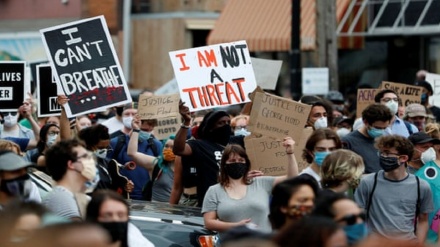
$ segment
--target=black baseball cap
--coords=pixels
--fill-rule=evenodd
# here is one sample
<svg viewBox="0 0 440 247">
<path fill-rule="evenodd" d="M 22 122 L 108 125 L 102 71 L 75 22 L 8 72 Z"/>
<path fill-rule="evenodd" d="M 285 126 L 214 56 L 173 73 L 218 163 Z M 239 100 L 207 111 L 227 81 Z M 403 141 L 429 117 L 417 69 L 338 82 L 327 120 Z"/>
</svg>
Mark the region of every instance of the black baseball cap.
<svg viewBox="0 0 440 247">
<path fill-rule="evenodd" d="M 418 132 L 411 135 L 410 135 L 408 139 L 415 145 L 418 144 L 422 144 L 426 143 L 431 142 L 434 144 L 440 144 L 440 139 L 436 139 L 429 136 L 427 133 L 423 132 Z"/>
</svg>

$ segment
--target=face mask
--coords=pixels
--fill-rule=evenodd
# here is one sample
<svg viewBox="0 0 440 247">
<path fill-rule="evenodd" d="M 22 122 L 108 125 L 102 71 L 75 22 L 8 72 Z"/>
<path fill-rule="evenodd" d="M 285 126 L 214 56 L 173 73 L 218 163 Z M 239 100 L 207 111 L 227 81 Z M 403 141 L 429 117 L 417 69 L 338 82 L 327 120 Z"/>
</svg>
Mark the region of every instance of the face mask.
<svg viewBox="0 0 440 247">
<path fill-rule="evenodd" d="M 422 93 L 421 98 L 421 102 L 422 104 L 426 103 L 427 98 L 428 98 L 426 93 Z"/>
<path fill-rule="evenodd" d="M 131 122 L 132 124 L 133 117 L 123 117 L 122 120 L 124 127 L 126 127 L 128 129 L 132 129 Z"/>
<path fill-rule="evenodd" d="M 370 137 L 375 139 L 376 138 L 382 136 L 384 134 L 384 130 L 380 129 L 377 129 L 373 127 L 367 129 L 367 132 Z"/>
<path fill-rule="evenodd" d="M 86 181 L 84 185 L 85 185 L 86 190 L 85 193 L 92 193 L 94 191 L 98 184 L 100 180 L 99 170 L 97 168 L 96 171 L 95 176 L 92 181 Z"/>
<path fill-rule="evenodd" d="M 330 152 L 315 152 L 314 154 L 315 158 L 314 156 L 314 161 L 319 167 L 321 166 L 323 161 L 328 154 L 330 154 Z"/>
<path fill-rule="evenodd" d="M 23 199 L 27 199 L 31 193 L 32 187 L 30 176 L 27 174 L 24 175 L 19 177 L 18 178 L 6 180 L 7 179 L 2 179 L 0 183 L 0 190 L 8 194 L 8 195 Z"/>
<path fill-rule="evenodd" d="M 211 130 L 207 138 L 221 145 L 225 146 L 228 144 L 231 134 L 231 129 L 230 125 L 227 124 L 223 126 L 212 130 Z"/>
<path fill-rule="evenodd" d="M 227 175 L 233 179 L 238 179 L 244 176 L 246 172 L 247 168 L 247 165 L 244 163 L 229 163 L 225 165 L 225 170 Z"/>
<path fill-rule="evenodd" d="M 367 227 L 365 223 L 358 223 L 360 224 L 348 225 L 343 227 L 343 229 L 347 237 L 348 242 L 349 246 L 351 246 L 359 241 L 363 239 L 368 236 L 368 231 Z"/>
<path fill-rule="evenodd" d="M 248 129 L 244 128 L 240 128 L 242 129 L 235 130 L 234 133 L 235 136 L 248 136 L 252 133 L 246 130 Z"/>
<path fill-rule="evenodd" d="M 323 128 L 327 128 L 328 124 L 327 126 L 327 119 L 326 117 L 322 117 L 318 119 L 317 119 L 314 124 L 314 128 L 317 129 Z"/>
<path fill-rule="evenodd" d="M 435 161 L 436 159 L 436 153 L 433 147 L 431 147 L 425 151 L 421 153 L 421 161 L 424 163 L 422 164 L 426 164 L 431 161 Z"/>
<path fill-rule="evenodd" d="M 10 114 L 9 114 L 5 116 L 4 117 L 4 126 L 7 127 L 12 127 L 16 125 L 17 124 L 18 114 L 17 114 L 14 116 Z"/>
<path fill-rule="evenodd" d="M 349 129 L 345 128 L 339 128 L 336 132 L 339 137 L 342 138 L 349 134 L 351 131 Z"/>
<path fill-rule="evenodd" d="M 124 222 L 99 222 L 100 225 L 108 232 L 112 239 L 112 243 L 116 242 L 117 241 L 121 241 L 121 246 L 129 246 L 127 245 L 128 227 L 128 221 Z"/>
<path fill-rule="evenodd" d="M 48 148 L 49 147 L 50 147 L 55 143 L 58 136 L 59 135 L 54 134 L 56 135 L 49 135 L 47 138 L 46 144 Z"/>
<path fill-rule="evenodd" d="M 298 219 L 310 214 L 312 212 L 313 206 L 303 205 L 295 205 L 293 206 L 289 206 L 288 213 L 287 211 L 287 216 L 292 219 Z"/>
<path fill-rule="evenodd" d="M 360 178 L 355 178 L 351 180 L 348 180 L 347 182 L 350 188 L 356 188 L 358 187 L 360 182 Z"/>
<path fill-rule="evenodd" d="M 95 152 L 94 150 L 94 154 L 96 155 L 96 157 L 104 159 L 107 157 L 107 152 L 108 152 L 107 148 L 103 149 L 97 149 Z"/>
<path fill-rule="evenodd" d="M 95 177 L 97 169 L 96 166 L 95 161 L 92 159 L 85 159 L 81 161 L 81 162 L 83 166 L 83 170 L 81 171 L 81 175 L 87 179 L 89 181 L 93 181 L 93 180 Z"/>
<path fill-rule="evenodd" d="M 150 138 L 151 134 L 148 132 L 144 131 L 140 131 L 139 134 L 139 139 L 138 137 L 139 141 L 141 141 L 142 142 L 148 140 Z"/>
<path fill-rule="evenodd" d="M 389 108 L 392 114 L 395 115 L 397 113 L 398 109 L 398 103 L 393 100 L 391 100 L 386 103 L 387 108 Z"/>
<path fill-rule="evenodd" d="M 333 108 L 336 110 L 340 112 L 343 112 L 345 107 L 343 106 L 345 105 L 337 105 Z"/>
<path fill-rule="evenodd" d="M 171 162 L 175 160 L 175 156 L 171 148 L 164 148 L 163 151 L 162 156 L 163 154 L 163 159 L 168 162 Z"/>
<path fill-rule="evenodd" d="M 398 158 L 399 157 L 388 157 L 380 156 L 379 158 L 379 162 L 382 169 L 386 172 L 388 172 L 397 169 L 400 165 Z"/>
</svg>

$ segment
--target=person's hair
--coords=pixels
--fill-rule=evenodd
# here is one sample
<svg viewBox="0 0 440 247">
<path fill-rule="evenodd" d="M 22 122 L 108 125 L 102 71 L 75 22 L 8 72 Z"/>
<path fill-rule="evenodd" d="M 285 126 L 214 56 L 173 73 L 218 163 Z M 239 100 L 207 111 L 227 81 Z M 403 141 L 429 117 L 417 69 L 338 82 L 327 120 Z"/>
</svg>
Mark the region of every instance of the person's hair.
<svg viewBox="0 0 440 247">
<path fill-rule="evenodd" d="M 250 184 L 250 181 L 247 175 L 250 169 L 250 161 L 248 156 L 244 148 L 239 145 L 235 144 L 230 144 L 225 147 L 221 160 L 220 166 L 220 170 L 219 183 L 224 187 L 228 185 L 229 185 L 229 176 L 227 175 L 226 168 L 226 162 L 231 154 L 236 154 L 245 159 L 245 163 L 247 167 L 246 172 L 242 179 L 245 184 Z"/>
<path fill-rule="evenodd" d="M 81 146 L 85 148 L 84 144 L 78 140 L 74 139 L 70 139 L 68 140 L 62 140 L 51 147 L 47 150 L 45 154 L 47 170 L 54 180 L 57 181 L 61 180 L 64 176 L 67 170 L 68 161 L 73 161 L 77 160 L 77 153 L 73 148 Z"/>
<path fill-rule="evenodd" d="M 327 120 L 328 126 L 331 126 L 333 123 L 333 103 L 325 99 L 319 99 L 321 100 L 311 103 L 312 109 L 316 106 L 319 106 L 324 108 L 327 114 Z"/>
<path fill-rule="evenodd" d="M 440 125 L 437 123 L 427 123 L 425 127 L 425 132 L 430 136 L 433 138 L 439 139 L 440 137 Z"/>
<path fill-rule="evenodd" d="M 312 189 L 314 193 L 316 198 L 319 192 L 319 186 L 316 180 L 311 176 L 307 174 L 303 174 L 296 177 L 287 179 L 278 184 L 273 188 L 272 193 L 272 198 L 270 202 L 270 211 L 269 218 L 273 228 L 278 229 L 284 225 L 286 220 L 286 216 L 281 210 L 282 207 L 287 207 L 291 197 L 298 192 L 299 189 L 303 186 L 308 186 Z"/>
<path fill-rule="evenodd" d="M 303 95 L 300 99 L 299 101 L 304 104 L 312 105 L 314 103 L 323 99 L 318 96 L 314 95 Z"/>
<path fill-rule="evenodd" d="M 333 207 L 334 203 L 340 200 L 350 200 L 347 196 L 342 193 L 336 193 L 332 191 L 327 190 L 323 190 L 320 194 L 320 198 L 316 200 L 315 206 L 311 214 L 311 215 L 315 216 L 319 216 L 326 217 L 334 219 L 336 215 Z"/>
<path fill-rule="evenodd" d="M 242 119 L 246 120 L 247 124 L 249 121 L 249 116 L 247 115 L 241 114 L 239 115 L 238 115 L 231 119 L 231 127 L 234 128 L 236 127 L 237 120 L 238 121 Z"/>
<path fill-rule="evenodd" d="M 362 157 L 350 150 L 340 149 L 341 150 L 336 150 L 328 155 L 327 155 L 322 164 L 321 169 L 321 184 L 323 188 L 332 188 L 336 187 L 340 185 L 345 181 L 347 181 L 355 179 L 359 179 L 364 172 L 364 163 Z"/>
<path fill-rule="evenodd" d="M 362 115 L 362 120 L 367 121 L 367 123 L 371 125 L 372 124 L 377 121 L 381 121 L 385 122 L 390 121 L 393 117 L 393 115 L 387 106 L 380 104 L 375 103 L 368 106 L 363 110 Z"/>
<path fill-rule="evenodd" d="M 198 126 L 197 135 L 198 139 L 204 139 L 208 138 L 209 133 L 213 128 L 216 122 L 221 118 L 225 116 L 229 116 L 227 112 L 223 111 L 212 111 L 207 113 L 203 119 L 203 120 L 199 127 Z"/>
<path fill-rule="evenodd" d="M 175 137 L 174 133 L 167 138 L 163 140 L 162 141 L 162 148 L 158 157 L 156 158 L 158 159 L 157 164 L 163 171 L 164 172 L 166 173 L 171 171 L 171 166 L 170 168 L 171 163 L 165 161 L 163 157 L 163 151 L 168 140 L 173 140 L 174 142 Z"/>
<path fill-rule="evenodd" d="M 395 91 L 390 89 L 384 89 L 376 93 L 375 98 L 374 96 L 374 100 L 376 103 L 380 103 L 381 99 L 383 98 L 385 94 L 389 93 L 393 93 L 394 94 L 399 98 L 399 97 Z"/>
<path fill-rule="evenodd" d="M 82 129 L 78 134 L 78 137 L 85 142 L 87 149 L 90 150 L 94 147 L 102 140 L 110 140 L 109 130 L 106 126 L 99 124 L 92 126 L 91 127 Z"/>
<path fill-rule="evenodd" d="M 400 155 L 406 155 L 408 156 L 408 160 L 411 160 L 413 155 L 414 149 L 414 147 L 410 140 L 401 136 L 397 135 L 388 135 L 386 136 L 382 136 L 376 140 L 375 147 L 379 150 L 381 150 L 385 148 L 395 148 Z"/>
<path fill-rule="evenodd" d="M 337 232 L 340 228 L 336 222 L 329 218 L 323 217 L 312 216 L 310 217 L 304 217 L 297 221 L 293 222 L 286 227 L 280 230 L 280 232 L 274 236 L 273 240 L 280 247 L 288 247 L 292 246 L 311 247 L 326 246 L 327 241 Z"/>
<path fill-rule="evenodd" d="M 11 151 L 17 154 L 18 155 L 22 155 L 21 149 L 19 145 L 14 142 L 8 140 L 0 139 L 0 151 L 5 151 L 3 150 Z"/>
<path fill-rule="evenodd" d="M 145 120 L 141 120 L 141 125 L 145 123 L 146 123 L 153 126 L 154 127 L 156 127 L 158 124 L 158 120 L 156 119 L 143 119 Z"/>
<path fill-rule="evenodd" d="M 305 147 L 303 151 L 302 156 L 308 163 L 312 163 L 313 161 L 313 155 L 314 149 L 317 143 L 322 140 L 334 140 L 336 149 L 338 149 L 342 148 L 342 144 L 340 139 L 336 132 L 330 129 L 326 128 L 321 128 L 323 129 L 318 129 L 313 132 L 308 139 L 306 143 Z"/>
<path fill-rule="evenodd" d="M 92 197 L 86 208 L 86 220 L 92 222 L 98 222 L 99 217 L 102 204 L 106 201 L 111 200 L 119 202 L 126 206 L 128 214 L 129 214 L 129 205 L 128 203 L 121 195 L 116 192 L 111 190 L 103 189 L 104 190 L 99 190 L 93 193 Z"/>
<path fill-rule="evenodd" d="M 60 127 L 54 124 L 46 124 L 40 129 L 39 140 L 37 144 L 37 149 L 40 154 L 43 152 L 46 146 L 47 138 L 47 134 L 49 130 L 51 127 L 55 127 L 58 128 L 59 131 Z"/>
</svg>

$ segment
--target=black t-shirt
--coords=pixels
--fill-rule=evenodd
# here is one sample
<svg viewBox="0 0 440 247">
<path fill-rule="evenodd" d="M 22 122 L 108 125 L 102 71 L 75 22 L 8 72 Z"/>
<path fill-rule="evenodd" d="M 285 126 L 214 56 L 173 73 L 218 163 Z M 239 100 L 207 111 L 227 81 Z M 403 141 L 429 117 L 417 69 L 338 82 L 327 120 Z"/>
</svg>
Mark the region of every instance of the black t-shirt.
<svg viewBox="0 0 440 247">
<path fill-rule="evenodd" d="M 112 179 L 108 171 L 108 164 L 107 166 L 108 160 L 97 157 L 97 166 L 99 173 L 100 179 L 95 190 L 102 189 L 112 189 Z"/>
<path fill-rule="evenodd" d="M 181 157 L 182 169 L 182 183 L 184 188 L 189 188 L 193 187 L 197 185 L 197 169 L 194 163 L 191 158 L 191 156 L 183 156 Z"/>
</svg>

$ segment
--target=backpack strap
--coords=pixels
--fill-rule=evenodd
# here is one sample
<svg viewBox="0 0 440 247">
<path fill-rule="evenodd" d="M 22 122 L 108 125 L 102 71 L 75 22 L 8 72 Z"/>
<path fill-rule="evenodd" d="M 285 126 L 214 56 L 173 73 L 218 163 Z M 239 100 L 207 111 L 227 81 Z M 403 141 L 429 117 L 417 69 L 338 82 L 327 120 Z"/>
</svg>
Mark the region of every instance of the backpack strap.
<svg viewBox="0 0 440 247">
<path fill-rule="evenodd" d="M 369 195 L 368 203 L 366 211 L 366 218 L 369 219 L 369 215 L 370 209 L 372 203 L 372 199 L 374 192 L 376 188 L 377 182 L 378 172 L 376 172 L 374 176 L 374 180 L 373 187 Z"/>
<path fill-rule="evenodd" d="M 117 142 L 115 146 L 115 148 L 112 155 L 112 159 L 118 160 L 117 159 L 118 156 L 122 150 L 123 146 L 125 145 L 126 139 L 125 134 L 122 134 L 118 136 Z"/>
<path fill-rule="evenodd" d="M 421 207 L 420 198 L 420 182 L 419 177 L 415 176 L 417 183 L 417 200 L 415 216 L 414 223 L 414 232 L 416 235 L 417 228 L 417 224 L 418 216 L 420 213 L 420 205 Z"/>
<path fill-rule="evenodd" d="M 412 127 L 410 122 L 403 120 L 406 127 L 409 133 L 409 135 L 412 135 L 413 133 Z"/>
<path fill-rule="evenodd" d="M 155 143 L 153 138 L 151 137 L 147 139 L 148 145 L 147 144 L 147 149 L 150 148 L 151 148 L 152 151 L 154 155 L 152 156 L 158 157 L 159 155 L 159 150 L 158 152 L 157 147 Z"/>
</svg>

